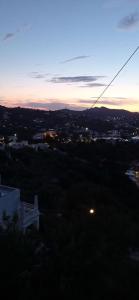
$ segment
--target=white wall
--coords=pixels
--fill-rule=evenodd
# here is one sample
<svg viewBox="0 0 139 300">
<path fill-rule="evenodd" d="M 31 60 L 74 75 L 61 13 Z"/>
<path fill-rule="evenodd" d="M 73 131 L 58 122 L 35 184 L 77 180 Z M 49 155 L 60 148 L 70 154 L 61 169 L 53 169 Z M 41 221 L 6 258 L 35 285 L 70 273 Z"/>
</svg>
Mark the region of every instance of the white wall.
<svg viewBox="0 0 139 300">
<path fill-rule="evenodd" d="M 11 190 L 7 193 L 4 196 L 0 197 L 0 222 L 2 222 L 3 216 L 3 212 L 7 213 L 5 214 L 11 217 L 13 216 L 15 212 L 19 212 L 20 206 L 20 190 L 16 189 L 15 190 Z"/>
</svg>

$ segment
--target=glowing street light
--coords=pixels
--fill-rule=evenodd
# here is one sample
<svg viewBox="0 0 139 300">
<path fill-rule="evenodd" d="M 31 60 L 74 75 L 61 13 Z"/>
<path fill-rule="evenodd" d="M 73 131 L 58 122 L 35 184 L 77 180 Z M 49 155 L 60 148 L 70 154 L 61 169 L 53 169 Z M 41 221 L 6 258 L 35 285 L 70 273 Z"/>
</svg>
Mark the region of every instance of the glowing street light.
<svg viewBox="0 0 139 300">
<path fill-rule="evenodd" d="M 95 210 L 94 209 L 90 209 L 89 212 L 90 214 L 94 214 L 95 212 Z"/>
</svg>

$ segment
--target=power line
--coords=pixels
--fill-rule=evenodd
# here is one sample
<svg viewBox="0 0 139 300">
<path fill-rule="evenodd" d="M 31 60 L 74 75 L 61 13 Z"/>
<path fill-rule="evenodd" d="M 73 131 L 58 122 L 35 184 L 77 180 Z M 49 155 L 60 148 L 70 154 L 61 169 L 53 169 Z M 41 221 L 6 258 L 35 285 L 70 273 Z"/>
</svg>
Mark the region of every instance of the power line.
<svg viewBox="0 0 139 300">
<path fill-rule="evenodd" d="M 119 75 L 122 71 L 132 58 L 139 49 L 139 45 L 133 53 L 132 53 L 128 59 L 116 74 L 109 84 L 107 85 L 100 95 L 96 100 L 92 106 L 91 107 L 91 108 L 95 108 L 93 107 L 97 104 L 104 94 L 115 80 Z"/>
</svg>

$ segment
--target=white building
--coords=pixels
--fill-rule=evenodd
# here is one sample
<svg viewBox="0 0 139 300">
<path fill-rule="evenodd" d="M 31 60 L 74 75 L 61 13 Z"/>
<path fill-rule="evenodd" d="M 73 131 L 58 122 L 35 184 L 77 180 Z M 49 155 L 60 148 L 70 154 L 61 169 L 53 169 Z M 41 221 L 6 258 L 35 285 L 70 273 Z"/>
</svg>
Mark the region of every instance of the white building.
<svg viewBox="0 0 139 300">
<path fill-rule="evenodd" d="M 16 143 L 17 141 L 17 134 L 15 134 L 11 136 L 8 136 L 9 142 L 11 142 Z"/>
<path fill-rule="evenodd" d="M 37 151 L 40 150 L 45 150 L 49 149 L 49 144 L 47 143 L 36 143 L 38 144 L 33 144 L 29 145 L 31 148 Z"/>
<path fill-rule="evenodd" d="M 28 147 L 28 141 L 22 141 L 20 142 L 12 142 L 8 143 L 8 146 L 16 150 L 25 149 L 23 148 Z"/>
<path fill-rule="evenodd" d="M 132 141 L 136 143 L 137 142 L 139 142 L 139 136 L 134 136 L 133 138 L 132 136 Z"/>
<path fill-rule="evenodd" d="M 17 225 L 20 230 L 24 232 L 25 232 L 27 228 L 31 225 L 35 225 L 38 231 L 39 229 L 39 215 L 40 215 L 38 207 L 38 201 L 37 196 L 35 196 L 34 203 L 33 205 L 29 203 L 23 202 L 20 199 L 20 190 L 15 188 L 9 187 L 2 185 L 0 185 L 0 225 L 4 228 L 6 228 L 6 221 L 7 219 L 9 223 L 12 222 L 15 216 L 17 217 Z"/>
</svg>

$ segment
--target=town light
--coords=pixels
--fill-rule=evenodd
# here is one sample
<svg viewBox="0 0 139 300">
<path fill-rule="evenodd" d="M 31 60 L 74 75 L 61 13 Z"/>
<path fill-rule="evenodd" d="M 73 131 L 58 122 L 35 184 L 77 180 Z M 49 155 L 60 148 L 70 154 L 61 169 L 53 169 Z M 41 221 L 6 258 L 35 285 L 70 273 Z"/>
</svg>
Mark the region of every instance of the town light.
<svg viewBox="0 0 139 300">
<path fill-rule="evenodd" d="M 94 209 L 90 209 L 89 212 L 90 214 L 94 214 L 95 212 L 95 210 Z"/>
</svg>

